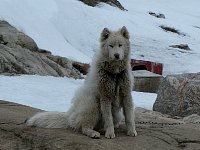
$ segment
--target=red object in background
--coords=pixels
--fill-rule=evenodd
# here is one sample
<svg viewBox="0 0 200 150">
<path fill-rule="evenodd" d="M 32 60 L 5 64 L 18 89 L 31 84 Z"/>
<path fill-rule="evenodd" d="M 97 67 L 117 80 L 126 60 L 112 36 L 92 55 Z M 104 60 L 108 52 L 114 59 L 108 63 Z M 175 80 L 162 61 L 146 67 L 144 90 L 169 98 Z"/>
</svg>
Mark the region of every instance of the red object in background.
<svg viewBox="0 0 200 150">
<path fill-rule="evenodd" d="M 162 63 L 158 63 L 154 62 L 141 60 L 131 59 L 131 66 L 133 71 L 136 70 L 146 70 L 152 72 L 156 74 L 158 74 L 162 75 L 163 69 L 163 65 Z"/>
</svg>

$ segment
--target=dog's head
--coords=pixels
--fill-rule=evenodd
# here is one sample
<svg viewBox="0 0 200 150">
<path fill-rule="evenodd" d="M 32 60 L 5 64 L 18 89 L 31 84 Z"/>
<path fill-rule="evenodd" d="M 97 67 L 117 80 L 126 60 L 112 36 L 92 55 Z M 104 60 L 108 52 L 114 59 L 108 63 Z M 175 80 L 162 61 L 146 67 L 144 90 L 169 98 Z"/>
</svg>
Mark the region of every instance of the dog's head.
<svg viewBox="0 0 200 150">
<path fill-rule="evenodd" d="M 125 58 L 127 58 L 129 56 L 130 50 L 129 33 L 126 27 L 124 25 L 122 28 L 117 31 L 111 31 L 107 28 L 104 28 L 101 34 L 101 39 L 100 37 L 102 52 L 103 50 L 103 55 L 107 57 L 111 60 L 116 60 L 114 61 L 123 60 Z"/>
</svg>

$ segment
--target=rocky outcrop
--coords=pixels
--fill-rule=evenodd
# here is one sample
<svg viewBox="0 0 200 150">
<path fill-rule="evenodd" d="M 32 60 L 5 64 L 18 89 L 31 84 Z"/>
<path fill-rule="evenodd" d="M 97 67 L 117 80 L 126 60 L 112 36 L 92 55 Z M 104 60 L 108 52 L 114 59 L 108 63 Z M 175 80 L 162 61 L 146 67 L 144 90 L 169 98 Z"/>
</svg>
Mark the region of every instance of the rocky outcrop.
<svg viewBox="0 0 200 150">
<path fill-rule="evenodd" d="M 172 45 L 169 47 L 177 48 L 185 50 L 191 50 L 189 46 L 186 44 L 181 44 L 177 45 Z"/>
<path fill-rule="evenodd" d="M 149 14 L 157 18 L 160 18 L 165 19 L 165 15 L 160 13 L 157 14 L 153 12 L 149 12 Z"/>
<path fill-rule="evenodd" d="M 88 73 L 90 65 L 89 64 L 77 62 L 73 62 L 73 64 L 72 64 L 74 68 L 75 68 L 80 71 L 83 75 L 86 75 Z"/>
<path fill-rule="evenodd" d="M 117 7 L 122 10 L 126 10 L 121 4 L 118 0 L 79 0 L 86 4 L 93 7 L 97 5 L 101 2 L 106 3 L 112 6 Z"/>
<path fill-rule="evenodd" d="M 20 74 L 36 74 L 41 75 L 60 76 L 64 76 L 76 78 L 81 78 L 81 74 L 80 73 L 77 69 L 72 66 L 73 62 L 66 58 L 52 55 L 49 51 L 41 49 L 39 49 L 36 43 L 30 37 L 19 31 L 6 22 L 4 21 L 0 21 L 0 74 L 7 74 L 11 75 Z"/>
<path fill-rule="evenodd" d="M 192 73 L 194 74 L 190 74 L 172 75 L 168 76 L 163 79 L 159 88 L 157 98 L 154 104 L 153 109 L 154 110 L 160 112 L 164 114 L 167 114 L 171 116 L 188 116 L 193 114 L 197 114 L 200 115 L 200 73 Z"/>
<path fill-rule="evenodd" d="M 166 25 L 161 25 L 160 28 L 162 28 L 164 31 L 169 32 L 175 33 L 182 36 L 186 36 L 186 34 L 172 27 L 164 26 Z"/>
<path fill-rule="evenodd" d="M 44 150 L 42 149 L 51 150 L 57 149 L 78 150 L 103 150 L 107 149 L 112 150 L 154 150 L 191 150 L 198 150 L 200 145 L 200 124 L 158 124 L 148 124 L 137 123 L 136 128 L 138 132 L 138 137 L 130 137 L 125 135 L 125 126 L 123 122 L 122 126 L 116 130 L 116 138 L 111 140 L 106 138 L 102 135 L 100 139 L 92 139 L 79 133 L 80 132 L 75 132 L 70 129 L 46 129 L 34 127 L 29 127 L 24 123 L 27 118 L 42 110 L 40 110 L 18 104 L 5 101 L 0 101 L 0 149 L 3 150 L 14 150 L 14 149 L 18 150 L 25 149 L 23 150 L 35 149 Z M 154 112 L 145 110 L 139 108 L 138 113 L 142 114 L 143 118 L 145 115 L 147 116 Z"/>
</svg>

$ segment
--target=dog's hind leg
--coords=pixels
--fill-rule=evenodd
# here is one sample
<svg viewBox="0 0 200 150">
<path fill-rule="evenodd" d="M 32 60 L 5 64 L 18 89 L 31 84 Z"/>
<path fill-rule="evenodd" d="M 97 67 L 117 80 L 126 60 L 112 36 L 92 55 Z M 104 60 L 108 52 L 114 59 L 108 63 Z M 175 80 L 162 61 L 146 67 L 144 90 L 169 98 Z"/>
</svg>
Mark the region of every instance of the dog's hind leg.
<svg viewBox="0 0 200 150">
<path fill-rule="evenodd" d="M 81 121 L 82 119 L 81 123 L 82 121 L 81 125 L 82 123 L 81 130 L 82 128 L 82 133 L 87 136 L 93 138 L 98 138 L 100 137 L 100 133 L 94 130 L 94 129 L 97 125 L 100 119 L 100 113 L 98 109 L 94 107 L 93 109 L 85 114 L 82 114 L 81 118 L 82 117 Z"/>
</svg>

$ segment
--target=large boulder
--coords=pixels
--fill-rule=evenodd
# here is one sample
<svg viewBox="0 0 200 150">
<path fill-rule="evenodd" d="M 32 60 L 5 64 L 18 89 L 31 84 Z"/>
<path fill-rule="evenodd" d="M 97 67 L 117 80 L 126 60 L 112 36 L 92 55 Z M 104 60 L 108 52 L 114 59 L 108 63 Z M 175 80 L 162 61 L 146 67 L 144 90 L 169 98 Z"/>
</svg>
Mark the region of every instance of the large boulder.
<svg viewBox="0 0 200 150">
<path fill-rule="evenodd" d="M 19 31 L 6 22 L 4 21 L 0 21 L 0 74 L 35 74 L 41 75 L 60 76 L 64 76 L 76 78 L 81 78 L 81 76 L 80 71 L 73 67 L 73 62 L 66 58 L 52 55 L 49 51 L 45 50 L 39 49 L 37 45 L 32 38 Z"/>
<path fill-rule="evenodd" d="M 102 135 L 100 139 L 92 139 L 88 137 L 83 135 L 79 132 L 75 132 L 70 129 L 46 129 L 34 127 L 29 127 L 24 123 L 26 119 L 38 112 L 42 111 L 41 110 L 18 104 L 0 100 L 0 149 L 3 150 L 18 150 L 25 149 L 23 150 L 33 149 L 42 150 L 44 149 L 49 150 L 60 149 L 75 150 L 103 150 L 107 149 L 112 150 L 159 150 L 178 150 L 182 149 L 187 150 L 199 150 L 200 144 L 200 124 L 182 124 L 178 125 L 148 124 L 143 124 L 137 123 L 136 128 L 138 132 L 138 136 L 134 137 L 126 136 L 125 127 L 124 122 L 119 129 L 116 130 L 116 139 L 107 139 Z M 144 118 L 146 112 L 146 116 L 151 115 L 152 111 L 147 111 L 143 109 L 139 109 L 137 113 L 141 112 Z"/>
<path fill-rule="evenodd" d="M 157 98 L 153 106 L 153 110 L 160 112 L 164 114 L 167 114 L 171 116 L 186 116 L 194 114 L 196 114 L 200 115 L 200 73 L 194 73 L 190 74 L 172 75 L 166 77 L 163 79 L 159 89 L 158 92 Z"/>
<path fill-rule="evenodd" d="M 31 38 L 23 33 L 19 31 L 15 28 L 13 27 L 5 21 L 0 21 L 0 44 L 2 44 L 6 45 L 10 47 L 15 47 L 16 45 L 20 45 L 21 47 L 26 48 L 32 51 L 36 51 L 38 50 L 38 46 L 37 45 L 32 38 Z"/>
</svg>

